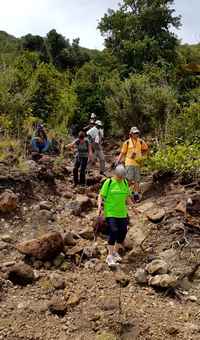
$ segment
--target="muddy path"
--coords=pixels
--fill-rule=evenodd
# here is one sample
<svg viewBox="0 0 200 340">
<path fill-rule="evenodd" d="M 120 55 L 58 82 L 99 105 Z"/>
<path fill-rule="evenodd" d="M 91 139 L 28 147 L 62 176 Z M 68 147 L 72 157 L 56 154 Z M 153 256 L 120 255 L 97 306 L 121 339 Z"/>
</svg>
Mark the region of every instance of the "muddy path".
<svg viewBox="0 0 200 340">
<path fill-rule="evenodd" d="M 200 270 L 196 270 L 190 281 L 187 274 L 200 260 L 200 238 L 198 216 L 190 219 L 191 227 L 186 226 L 184 209 L 187 199 L 199 193 L 197 186 L 188 187 L 180 184 L 177 178 L 172 178 L 152 184 L 152 176 L 142 178 L 145 192 L 142 202 L 138 205 L 141 215 L 137 218 L 130 209 L 130 223 L 126 250 L 122 251 L 123 260 L 116 271 L 112 271 L 106 266 L 105 259 L 107 254 L 105 237 L 99 237 L 94 243 L 93 236 L 93 226 L 96 213 L 96 200 L 100 179 L 96 170 L 92 173 L 89 187 L 73 189 L 71 179 L 71 164 L 63 164 L 52 168 L 48 160 L 43 164 L 32 163 L 33 170 L 25 174 L 1 172 L 0 185 L 0 194 L 9 188 L 17 197 L 17 207 L 13 212 L 1 213 L 0 224 L 0 339 L 15 340 L 68 340 L 127 340 L 200 339 L 199 313 L 200 291 Z M 65 251 L 54 259 L 42 261 L 35 258 L 28 258 L 17 251 L 15 246 L 20 242 L 40 237 L 52 231 L 58 232 L 66 238 Z M 180 278 L 177 290 L 178 294 L 173 294 L 174 290 L 159 289 L 147 284 L 138 284 L 135 276 L 138 268 L 143 269 L 156 258 L 166 262 L 170 272 Z M 26 264 L 33 269 L 34 281 L 25 285 L 14 284 L 8 277 L 9 268 L 18 263 Z M 148 217 L 152 212 L 163 215 L 160 221 L 151 221 Z"/>
</svg>

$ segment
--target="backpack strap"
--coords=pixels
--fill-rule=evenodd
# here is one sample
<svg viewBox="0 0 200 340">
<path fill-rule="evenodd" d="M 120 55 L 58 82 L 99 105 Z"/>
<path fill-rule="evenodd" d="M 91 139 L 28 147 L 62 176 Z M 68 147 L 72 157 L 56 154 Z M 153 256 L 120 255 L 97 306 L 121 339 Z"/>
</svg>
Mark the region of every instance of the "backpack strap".
<svg viewBox="0 0 200 340">
<path fill-rule="evenodd" d="M 106 195 L 105 199 L 107 197 L 109 192 L 112 181 L 112 178 L 109 178 L 108 186 Z"/>
<path fill-rule="evenodd" d="M 129 186 L 128 181 L 127 179 L 124 179 L 124 182 L 127 187 Z"/>
</svg>

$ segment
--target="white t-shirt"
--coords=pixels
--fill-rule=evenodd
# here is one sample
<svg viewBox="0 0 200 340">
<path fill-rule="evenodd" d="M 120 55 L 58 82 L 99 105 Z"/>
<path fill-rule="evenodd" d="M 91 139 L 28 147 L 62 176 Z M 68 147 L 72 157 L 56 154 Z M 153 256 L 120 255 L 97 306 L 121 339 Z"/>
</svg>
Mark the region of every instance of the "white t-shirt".
<svg viewBox="0 0 200 340">
<path fill-rule="evenodd" d="M 103 129 L 97 129 L 97 127 L 92 127 L 89 131 L 88 129 L 87 135 L 91 137 L 91 138 L 94 143 L 101 144 L 103 137 Z"/>
</svg>

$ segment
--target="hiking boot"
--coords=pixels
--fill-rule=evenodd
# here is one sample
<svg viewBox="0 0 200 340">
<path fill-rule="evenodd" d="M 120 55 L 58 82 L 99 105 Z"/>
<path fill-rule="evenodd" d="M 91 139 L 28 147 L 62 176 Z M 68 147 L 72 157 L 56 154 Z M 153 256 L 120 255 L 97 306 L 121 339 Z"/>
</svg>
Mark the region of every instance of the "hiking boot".
<svg viewBox="0 0 200 340">
<path fill-rule="evenodd" d="M 108 255 L 106 259 L 106 263 L 107 263 L 109 267 L 115 267 L 117 264 L 114 257 L 112 255 Z"/>
<path fill-rule="evenodd" d="M 118 253 L 116 251 L 114 254 L 113 252 L 114 261 L 117 262 L 121 262 L 122 260 L 122 259 Z"/>
</svg>

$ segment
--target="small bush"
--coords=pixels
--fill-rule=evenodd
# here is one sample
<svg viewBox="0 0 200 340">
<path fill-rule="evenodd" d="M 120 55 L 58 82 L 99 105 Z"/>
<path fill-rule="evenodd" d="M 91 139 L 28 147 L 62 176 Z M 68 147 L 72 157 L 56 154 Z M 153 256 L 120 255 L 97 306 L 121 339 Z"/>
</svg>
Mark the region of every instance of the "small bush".
<svg viewBox="0 0 200 340">
<path fill-rule="evenodd" d="M 151 157 L 147 161 L 147 165 L 150 170 L 160 170 L 173 171 L 175 174 L 186 175 L 196 179 L 200 178 L 200 145 L 198 144 L 188 145 L 190 144 L 185 144 L 181 145 L 177 145 L 173 147 L 171 146 L 160 147 L 160 149 Z"/>
</svg>

